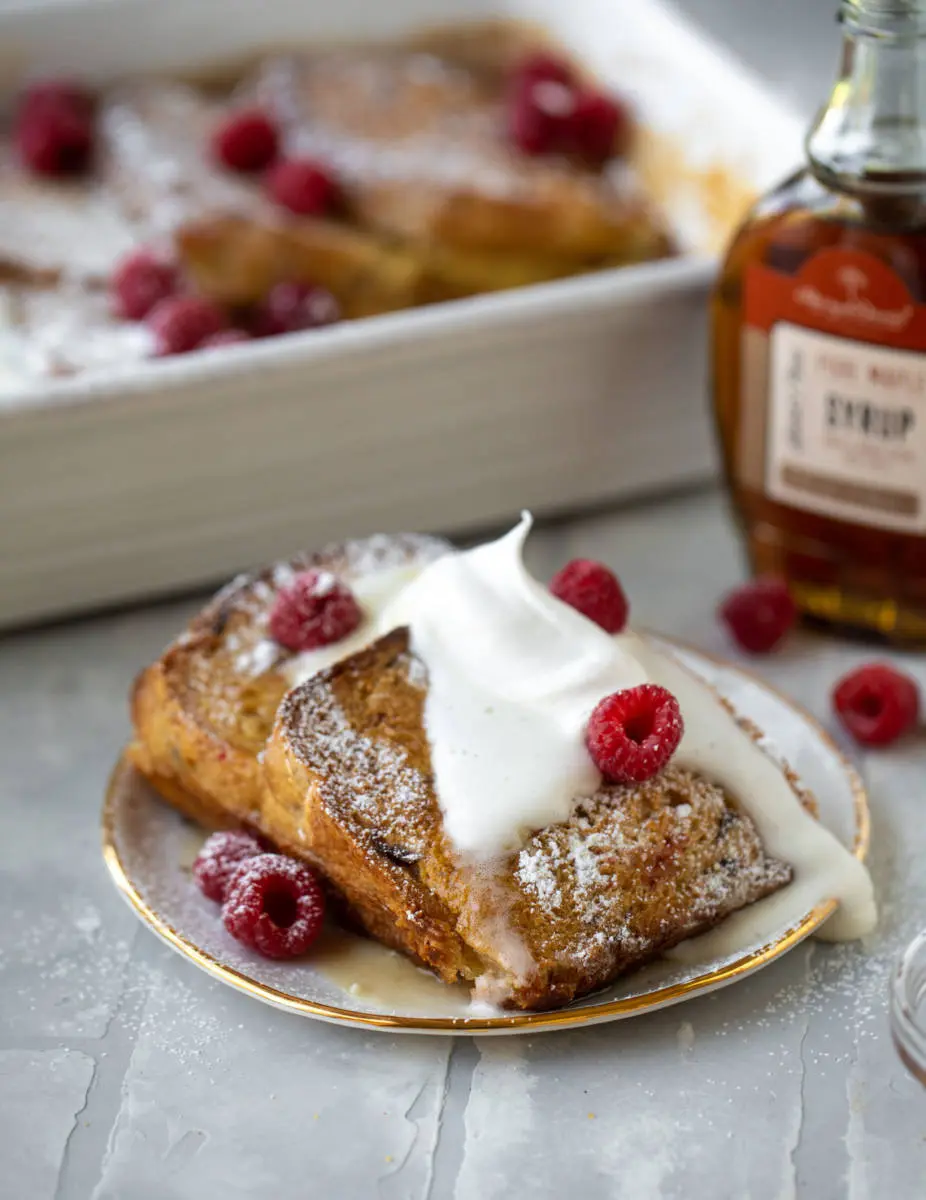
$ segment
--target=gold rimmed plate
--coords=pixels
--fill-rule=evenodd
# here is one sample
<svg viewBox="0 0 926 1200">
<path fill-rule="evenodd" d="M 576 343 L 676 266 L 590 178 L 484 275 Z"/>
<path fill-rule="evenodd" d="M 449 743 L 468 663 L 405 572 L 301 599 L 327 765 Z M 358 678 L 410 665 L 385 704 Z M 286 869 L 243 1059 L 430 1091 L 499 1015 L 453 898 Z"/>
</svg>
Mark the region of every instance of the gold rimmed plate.
<svg viewBox="0 0 926 1200">
<path fill-rule="evenodd" d="M 103 814 L 104 856 L 117 887 L 142 920 L 177 951 L 225 983 L 278 1008 L 332 1022 L 397 1031 L 448 1034 L 537 1032 L 621 1019 L 660 1008 L 733 983 L 777 959 L 817 929 L 836 908 L 831 900 L 809 911 L 796 911 L 797 890 L 787 888 L 735 915 L 710 934 L 686 942 L 658 962 L 569 1007 L 545 1013 L 499 1013 L 472 1008 L 466 988 L 449 988 L 396 954 L 353 935 L 330 930 L 307 959 L 286 963 L 270 962 L 248 952 L 225 933 L 215 906 L 201 896 L 190 878 L 190 866 L 204 835 L 166 805 L 124 759 L 112 774 Z M 868 802 L 860 777 L 826 732 L 801 708 L 743 670 L 686 648 L 671 646 L 675 653 L 766 734 L 771 747 L 785 759 L 817 797 L 821 821 L 860 858 L 866 857 L 869 834 Z"/>
</svg>

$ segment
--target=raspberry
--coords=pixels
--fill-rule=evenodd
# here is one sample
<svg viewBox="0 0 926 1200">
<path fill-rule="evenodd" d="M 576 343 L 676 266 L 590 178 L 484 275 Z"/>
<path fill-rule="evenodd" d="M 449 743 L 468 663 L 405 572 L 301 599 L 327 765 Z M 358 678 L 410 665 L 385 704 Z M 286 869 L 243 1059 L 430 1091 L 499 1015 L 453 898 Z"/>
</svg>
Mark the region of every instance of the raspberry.
<svg viewBox="0 0 926 1200">
<path fill-rule="evenodd" d="M 63 176 L 83 173 L 89 165 L 93 150 L 94 135 L 91 117 L 79 109 L 50 100 L 36 101 L 22 108 L 17 120 L 14 135 L 19 157 L 26 168 L 37 174 L 51 176 Z"/>
<path fill-rule="evenodd" d="M 155 336 L 155 352 L 159 357 L 186 353 L 198 348 L 208 339 L 223 329 L 225 319 L 220 309 L 210 301 L 200 297 L 186 296 L 177 296 L 162 300 L 148 313 L 147 322 Z"/>
<path fill-rule="evenodd" d="M 251 335 L 244 329 L 233 327 L 221 330 L 209 336 L 200 344 L 199 349 L 215 349 L 230 345 L 251 341 Z"/>
<path fill-rule="evenodd" d="M 254 172 L 268 167 L 277 157 L 279 140 L 276 127 L 267 115 L 259 109 L 249 109 L 236 112 L 229 116 L 214 132 L 211 147 L 214 158 L 229 169 L 241 172 Z"/>
<path fill-rule="evenodd" d="M 18 107 L 18 115 L 45 109 L 66 109 L 90 121 L 94 115 L 95 99 L 89 90 L 74 80 L 64 79 L 46 79 L 36 81 L 28 85 L 21 94 Z"/>
<path fill-rule="evenodd" d="M 737 644 L 746 651 L 757 654 L 767 653 L 779 644 L 794 625 L 797 617 L 797 608 L 784 581 L 772 577 L 753 581 L 729 593 L 718 608 L 718 616 L 726 625 Z"/>
<path fill-rule="evenodd" d="M 552 82 L 571 87 L 574 81 L 574 72 L 567 62 L 553 54 L 541 51 L 530 55 L 517 65 L 513 74 L 513 85 L 516 90 L 540 81 Z"/>
<path fill-rule="evenodd" d="M 508 106 L 508 130 L 510 139 L 519 150 L 528 155 L 541 155 L 563 149 L 568 136 L 575 108 L 575 92 L 571 87 L 558 81 L 542 78 L 527 81 L 513 89 Z"/>
<path fill-rule="evenodd" d="M 915 680 L 885 663 L 873 663 L 858 668 L 841 679 L 834 688 L 833 701 L 836 712 L 844 726 L 858 743 L 873 746 L 884 746 L 892 743 L 915 727 L 919 720 L 920 700 L 918 685 Z"/>
<path fill-rule="evenodd" d="M 178 286 L 178 274 L 175 267 L 147 249 L 139 249 L 128 254 L 118 263 L 110 280 L 110 287 L 115 315 L 134 322 L 144 319 L 157 303 L 175 294 Z"/>
<path fill-rule="evenodd" d="M 320 885 L 309 868 L 293 859 L 278 854 L 264 853 L 250 859 L 241 865 L 231 882 L 222 911 L 224 926 L 233 937 L 264 956 L 277 959 L 296 957 L 304 953 L 320 934 L 324 913 L 324 897 Z"/>
<path fill-rule="evenodd" d="M 324 288 L 295 282 L 283 282 L 274 286 L 265 298 L 255 309 L 253 319 L 253 329 L 255 336 L 264 337 L 318 328 L 337 322 L 340 318 L 340 308 L 334 296 Z"/>
<path fill-rule="evenodd" d="M 565 603 L 576 609 L 609 633 L 618 634 L 627 624 L 629 605 L 619 581 L 612 571 L 603 564 L 592 560 L 576 559 L 566 564 L 551 580 L 550 591 Z"/>
<path fill-rule="evenodd" d="M 570 150 L 593 166 L 601 166 L 612 154 L 625 152 L 628 146 L 631 124 L 628 109 L 604 92 L 589 90 L 576 94 L 574 112 L 570 118 L 567 139 Z"/>
<path fill-rule="evenodd" d="M 338 188 L 332 176 L 318 161 L 310 159 L 286 159 L 271 167 L 265 178 L 265 186 L 271 198 L 279 205 L 299 215 L 320 215 L 333 208 Z"/>
<path fill-rule="evenodd" d="M 677 700 L 665 689 L 655 684 L 644 684 L 634 688 L 617 692 L 603 699 L 593 711 L 586 729 L 586 745 L 595 764 L 609 782 L 641 782 L 655 776 L 669 761 L 678 746 L 685 728 Z"/>
<path fill-rule="evenodd" d="M 314 649 L 339 641 L 351 633 L 361 623 L 362 613 L 350 589 L 330 572 L 319 570 L 309 570 L 298 575 L 288 587 L 281 589 L 269 616 L 269 630 L 272 638 L 291 651 L 302 651 Z"/>
<path fill-rule="evenodd" d="M 194 861 L 192 869 L 193 876 L 201 892 L 208 898 L 219 903 L 224 902 L 230 882 L 243 861 L 263 853 L 261 845 L 253 835 L 242 831 L 227 831 L 213 834 L 207 839 Z"/>
</svg>

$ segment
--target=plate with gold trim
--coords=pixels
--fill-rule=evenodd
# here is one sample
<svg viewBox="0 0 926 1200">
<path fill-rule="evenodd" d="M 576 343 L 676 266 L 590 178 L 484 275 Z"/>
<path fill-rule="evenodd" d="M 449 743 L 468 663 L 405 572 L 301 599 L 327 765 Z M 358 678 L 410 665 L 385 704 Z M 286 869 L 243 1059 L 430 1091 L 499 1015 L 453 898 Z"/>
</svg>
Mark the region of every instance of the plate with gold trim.
<svg viewBox="0 0 926 1200">
<path fill-rule="evenodd" d="M 198 893 L 189 870 L 205 834 L 161 801 L 152 787 L 122 758 L 111 776 L 103 813 L 104 858 L 117 887 L 143 922 L 180 954 L 225 983 L 280 1009 L 336 1023 L 406 1032 L 453 1034 L 531 1033 L 622 1019 L 658 1009 L 733 983 L 771 963 L 817 930 L 835 909 L 835 900 L 822 903 L 810 911 L 796 911 L 787 888 L 731 917 L 711 933 L 687 941 L 656 962 L 567 1007 L 550 1012 L 510 1013 L 473 1006 L 467 988 L 447 986 L 399 955 L 365 939 L 337 930 L 328 930 L 306 959 L 282 963 L 259 958 L 231 939 L 222 926 L 216 907 Z M 867 853 L 869 837 L 868 801 L 859 775 L 824 729 L 798 705 L 739 667 L 667 642 L 668 647 L 763 731 L 773 751 L 786 761 L 818 799 L 820 820 L 861 860 Z"/>
</svg>

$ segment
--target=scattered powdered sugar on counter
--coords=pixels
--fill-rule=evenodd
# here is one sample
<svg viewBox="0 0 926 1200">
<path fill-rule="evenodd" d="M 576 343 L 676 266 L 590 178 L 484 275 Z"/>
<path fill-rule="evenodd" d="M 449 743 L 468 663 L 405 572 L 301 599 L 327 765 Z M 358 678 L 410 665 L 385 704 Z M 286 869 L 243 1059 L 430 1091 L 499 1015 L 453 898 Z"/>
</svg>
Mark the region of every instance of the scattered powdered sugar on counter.
<svg viewBox="0 0 926 1200">
<path fill-rule="evenodd" d="M 0 952 L 0 989 L 10 998 L 0 1021 L 8 1033 L 24 1037 L 102 1037 L 117 1006 L 130 953 L 130 942 L 104 927 L 98 908 L 77 896 L 65 910 L 39 913 L 17 909 L 7 911 L 4 918 L 16 949 L 15 957 Z M 129 918 L 127 924 L 133 936 L 137 931 Z"/>
</svg>

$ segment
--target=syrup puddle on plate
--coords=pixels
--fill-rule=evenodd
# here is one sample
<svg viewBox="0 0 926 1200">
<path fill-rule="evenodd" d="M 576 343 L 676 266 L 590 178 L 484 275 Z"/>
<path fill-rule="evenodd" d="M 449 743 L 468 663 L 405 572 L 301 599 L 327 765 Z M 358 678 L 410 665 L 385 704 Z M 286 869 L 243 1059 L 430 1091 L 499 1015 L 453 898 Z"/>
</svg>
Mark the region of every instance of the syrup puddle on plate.
<svg viewBox="0 0 926 1200">
<path fill-rule="evenodd" d="M 193 864 L 208 837 L 199 826 L 184 823 L 185 825 L 178 850 L 177 864 L 181 871 L 187 874 L 191 873 Z"/>
<path fill-rule="evenodd" d="M 360 935 L 326 924 L 322 934 L 305 959 L 305 967 L 345 993 L 344 1006 L 349 1008 L 351 1001 L 358 1001 L 371 1011 L 424 1013 L 428 1015 L 462 1017 L 485 1014 L 481 1011 L 476 1015 L 471 1006 L 471 990 L 464 985 L 448 985 L 397 952 Z M 178 848 L 177 865 L 186 875 L 190 873 L 194 861 L 206 839 L 202 830 L 191 825 L 184 833 Z"/>
<path fill-rule="evenodd" d="M 436 1016 L 472 1017 L 471 990 L 463 985 L 448 985 L 397 952 L 359 935 L 328 927 L 305 961 L 308 967 L 345 992 L 347 999 L 355 999 L 374 1010 L 389 1012 L 420 1012 Z"/>
</svg>

